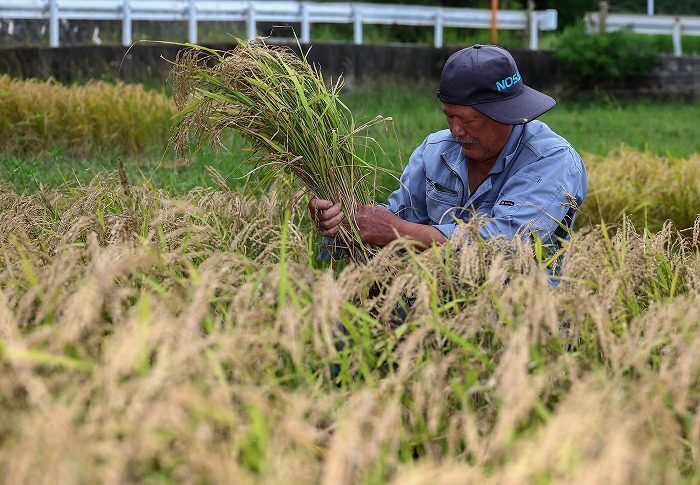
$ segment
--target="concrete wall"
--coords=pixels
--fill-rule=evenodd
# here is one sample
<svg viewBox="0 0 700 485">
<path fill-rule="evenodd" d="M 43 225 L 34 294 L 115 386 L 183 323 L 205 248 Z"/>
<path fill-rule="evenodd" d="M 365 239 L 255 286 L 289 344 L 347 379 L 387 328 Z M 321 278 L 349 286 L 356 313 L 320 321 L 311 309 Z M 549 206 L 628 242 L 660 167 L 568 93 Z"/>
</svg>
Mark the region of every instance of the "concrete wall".
<svg viewBox="0 0 700 485">
<path fill-rule="evenodd" d="M 153 45 L 139 45 L 127 52 L 127 48 L 119 46 L 94 46 L 64 47 L 53 49 L 46 47 L 21 47 L 0 49 L 0 72 L 23 78 L 47 78 L 52 77 L 62 82 L 82 81 L 89 79 L 122 79 L 126 81 L 140 81 L 155 77 L 166 77 L 170 66 L 167 62 L 160 58 L 161 54 L 168 59 L 174 59 L 178 50 L 176 46 Z"/>
<path fill-rule="evenodd" d="M 120 46 L 86 46 L 51 49 L 40 47 L 0 48 L 0 73 L 8 73 L 17 77 L 55 78 L 63 82 L 79 81 L 94 78 L 123 79 L 127 81 L 143 81 L 162 82 L 170 70 L 170 65 L 164 59 L 174 59 L 180 47 L 160 44 L 139 44 L 128 50 Z M 309 54 L 310 61 L 320 65 L 326 78 L 344 75 L 347 83 L 394 79 L 438 81 L 443 63 L 457 48 L 436 49 L 426 46 L 404 45 L 367 45 L 357 46 L 347 43 L 313 44 Z M 689 97 L 700 96 L 700 56 L 679 58 L 662 55 L 651 79 L 641 81 L 632 92 Z M 527 84 L 546 91 L 555 91 L 562 78 L 550 51 L 513 50 L 513 55 Z M 231 44 L 210 45 L 219 49 L 231 49 Z M 306 51 L 309 46 L 301 46 Z"/>
<path fill-rule="evenodd" d="M 0 49 L 0 73 L 7 73 L 17 77 L 54 78 L 63 82 L 78 81 L 93 78 L 123 79 L 127 81 L 140 81 L 167 76 L 171 66 L 162 58 L 173 60 L 180 48 L 176 46 L 152 44 L 138 44 L 127 52 L 126 48 L 118 46 L 87 46 L 58 48 L 26 47 Z M 457 48 L 436 49 L 426 46 L 396 45 L 366 45 L 358 46 L 348 43 L 314 44 L 309 53 L 309 60 L 321 66 L 324 76 L 336 78 L 342 73 L 348 82 L 380 80 L 384 78 L 414 80 L 438 80 L 443 63 Z M 545 88 L 554 84 L 553 74 L 556 70 L 550 52 L 513 51 L 524 79 L 534 87 Z M 210 45 L 219 49 L 231 49 L 232 45 Z M 309 46 L 301 46 L 306 51 Z M 294 43 L 291 47 L 298 50 Z"/>
<path fill-rule="evenodd" d="M 700 56 L 692 56 L 676 57 L 669 55 L 662 55 L 660 61 L 660 65 L 654 70 L 654 74 L 649 84 L 650 91 L 654 93 L 660 93 L 685 97 L 694 97 L 700 95 Z"/>
</svg>

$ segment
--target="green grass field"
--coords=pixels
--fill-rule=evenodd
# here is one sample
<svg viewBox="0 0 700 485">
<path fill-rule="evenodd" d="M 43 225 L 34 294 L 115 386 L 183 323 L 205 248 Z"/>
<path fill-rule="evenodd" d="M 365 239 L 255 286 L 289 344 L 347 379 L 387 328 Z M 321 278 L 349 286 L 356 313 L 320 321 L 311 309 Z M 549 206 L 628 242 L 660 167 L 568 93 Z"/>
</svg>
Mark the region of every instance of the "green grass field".
<svg viewBox="0 0 700 485">
<path fill-rule="evenodd" d="M 697 121 L 700 117 L 700 104 L 677 101 L 617 101 L 607 97 L 590 102 L 565 100 L 541 118 L 552 128 L 565 137 L 583 154 L 605 155 L 623 146 L 656 155 L 683 158 L 700 152 L 700 138 L 696 137 Z M 208 186 L 211 182 L 204 169 L 208 165 L 222 173 L 233 186 L 241 184 L 246 170 L 239 165 L 249 154 L 238 138 L 234 136 L 227 140 L 227 150 L 204 149 L 189 162 L 176 160 L 164 141 L 152 145 L 138 155 L 132 156 L 110 153 L 110 146 L 104 146 L 98 156 L 76 156 L 67 154 L 65 148 L 58 147 L 47 153 L 18 156 L 0 153 L 0 179 L 12 184 L 19 190 L 34 190 L 38 185 L 55 186 L 65 182 L 88 182 L 98 171 L 118 169 L 118 160 L 122 159 L 131 180 L 146 180 L 156 186 L 179 192 L 198 186 Z M 398 175 L 414 148 L 419 145 L 427 134 L 446 127 L 439 104 L 434 95 L 434 86 L 420 85 L 412 86 L 378 85 L 371 87 L 365 86 L 347 90 L 344 98 L 359 120 L 368 120 L 379 114 L 394 119 L 382 128 L 376 128 L 369 134 L 380 143 L 385 153 L 377 153 L 378 162 Z M 383 184 L 392 185 L 392 178 L 386 177 Z"/>
</svg>

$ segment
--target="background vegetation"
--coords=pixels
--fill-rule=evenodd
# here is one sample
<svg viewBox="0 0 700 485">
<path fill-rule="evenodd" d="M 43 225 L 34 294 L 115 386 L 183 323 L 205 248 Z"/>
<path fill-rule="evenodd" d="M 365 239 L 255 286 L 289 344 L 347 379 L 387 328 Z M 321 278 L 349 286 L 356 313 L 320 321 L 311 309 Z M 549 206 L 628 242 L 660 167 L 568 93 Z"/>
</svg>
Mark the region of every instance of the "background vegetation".
<svg viewBox="0 0 700 485">
<path fill-rule="evenodd" d="M 557 38 L 554 56 L 560 68 L 570 83 L 580 88 L 605 87 L 622 87 L 638 84 L 640 79 L 647 79 L 651 74 L 652 70 L 658 63 L 658 52 L 655 48 L 654 40 L 648 37 L 636 35 L 625 31 L 618 31 L 605 34 L 585 35 L 582 23 L 568 28 Z"/>
<path fill-rule="evenodd" d="M 0 75 L 0 144 L 4 153 L 20 155 L 30 155 L 50 152 L 72 156 L 112 154 L 135 155 L 159 149 L 167 143 L 171 115 L 175 114 L 174 104 L 162 94 L 146 90 L 140 85 L 119 83 L 115 85 L 100 81 L 88 83 L 84 85 L 67 87 L 53 81 L 15 80 L 6 75 Z"/>
</svg>

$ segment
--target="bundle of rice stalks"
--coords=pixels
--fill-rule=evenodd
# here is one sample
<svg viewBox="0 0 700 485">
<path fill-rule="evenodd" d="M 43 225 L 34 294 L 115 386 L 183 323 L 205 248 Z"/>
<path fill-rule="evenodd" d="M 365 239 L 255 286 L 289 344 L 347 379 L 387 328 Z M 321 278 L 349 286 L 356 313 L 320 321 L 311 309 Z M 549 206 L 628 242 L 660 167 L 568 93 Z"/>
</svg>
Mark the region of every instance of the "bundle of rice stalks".
<svg viewBox="0 0 700 485">
<path fill-rule="evenodd" d="M 172 72 L 174 101 L 181 111 L 174 132 L 173 141 L 177 151 L 185 156 L 193 142 L 198 145 L 206 141 L 212 141 L 220 146 L 222 132 L 232 128 L 249 142 L 257 159 L 262 183 L 272 180 L 282 171 L 290 172 L 301 181 L 313 196 L 341 203 L 346 220 L 336 238 L 337 245 L 348 250 L 351 258 L 356 261 L 366 260 L 368 253 L 359 237 L 352 217 L 358 205 L 372 202 L 372 185 L 368 183 L 376 170 L 355 153 L 355 139 L 368 127 L 384 120 L 380 116 L 361 126 L 356 126 L 351 111 L 339 98 L 342 78 L 330 87 L 326 85 L 320 72 L 309 64 L 304 53 L 299 58 L 290 48 L 269 46 L 260 40 L 249 42 L 239 40 L 235 50 L 225 52 L 188 44 L 189 49 L 181 52 L 175 60 Z"/>
</svg>

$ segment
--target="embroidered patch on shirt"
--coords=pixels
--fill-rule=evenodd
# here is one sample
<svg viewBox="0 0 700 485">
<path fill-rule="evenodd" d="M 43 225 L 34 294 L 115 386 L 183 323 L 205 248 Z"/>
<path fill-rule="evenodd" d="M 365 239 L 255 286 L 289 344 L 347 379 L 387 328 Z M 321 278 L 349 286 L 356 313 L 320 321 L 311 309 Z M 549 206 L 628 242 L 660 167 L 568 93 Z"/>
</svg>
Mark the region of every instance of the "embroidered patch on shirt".
<svg viewBox="0 0 700 485">
<path fill-rule="evenodd" d="M 515 202 L 508 200 L 501 200 L 499 203 L 499 205 L 506 206 L 510 207 L 515 205 Z"/>
</svg>

